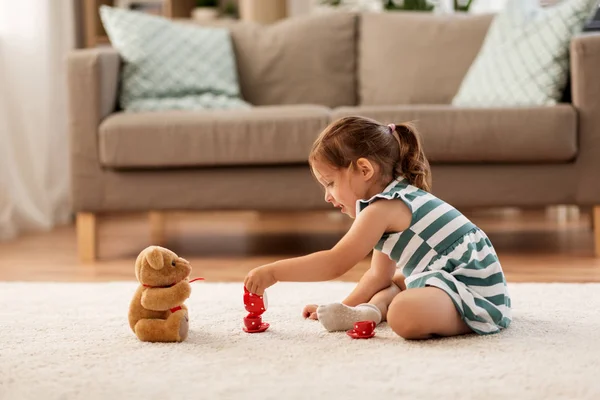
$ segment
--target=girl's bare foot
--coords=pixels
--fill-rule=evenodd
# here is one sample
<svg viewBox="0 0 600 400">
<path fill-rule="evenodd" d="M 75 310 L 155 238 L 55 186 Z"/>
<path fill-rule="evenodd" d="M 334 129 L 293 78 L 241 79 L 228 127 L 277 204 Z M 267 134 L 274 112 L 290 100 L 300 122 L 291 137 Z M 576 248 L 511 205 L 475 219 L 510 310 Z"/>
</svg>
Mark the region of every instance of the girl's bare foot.
<svg viewBox="0 0 600 400">
<path fill-rule="evenodd" d="M 319 305 L 311 304 L 304 307 L 302 314 L 305 319 L 308 318 L 314 320 L 318 320 L 317 311 L 318 306 Z"/>
</svg>

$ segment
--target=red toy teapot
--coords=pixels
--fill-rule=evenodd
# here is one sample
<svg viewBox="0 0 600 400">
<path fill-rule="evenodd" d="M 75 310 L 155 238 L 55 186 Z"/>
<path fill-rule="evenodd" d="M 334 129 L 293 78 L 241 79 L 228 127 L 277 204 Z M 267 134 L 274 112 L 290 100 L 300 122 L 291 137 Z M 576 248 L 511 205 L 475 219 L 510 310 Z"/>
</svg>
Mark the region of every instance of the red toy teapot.
<svg viewBox="0 0 600 400">
<path fill-rule="evenodd" d="M 261 296 L 249 292 L 245 286 L 243 300 L 246 309 L 249 313 L 244 319 L 244 331 L 250 333 L 257 333 L 266 331 L 270 325 L 262 321 L 261 315 L 267 310 L 268 304 L 266 292 Z"/>
</svg>

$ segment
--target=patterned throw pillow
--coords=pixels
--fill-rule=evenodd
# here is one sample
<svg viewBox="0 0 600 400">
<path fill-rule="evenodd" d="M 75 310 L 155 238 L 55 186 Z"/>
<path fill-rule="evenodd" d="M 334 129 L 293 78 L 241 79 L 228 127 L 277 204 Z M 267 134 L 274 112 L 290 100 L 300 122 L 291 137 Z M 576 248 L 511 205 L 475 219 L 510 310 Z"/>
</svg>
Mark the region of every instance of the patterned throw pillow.
<svg viewBox="0 0 600 400">
<path fill-rule="evenodd" d="M 580 31 L 597 7 L 598 0 L 565 0 L 553 6 L 542 8 L 537 0 L 509 0 L 504 9 L 496 16 L 489 29 L 481 49 L 462 82 L 458 92 L 452 101 L 452 105 L 468 107 L 507 106 L 535 106 L 556 104 L 560 99 L 568 78 L 569 68 L 569 47 L 572 37 Z"/>
<path fill-rule="evenodd" d="M 222 28 L 206 28 L 176 23 L 165 18 L 123 9 L 101 6 L 100 13 L 106 31 L 114 48 L 119 52 L 124 61 L 121 82 L 120 105 L 126 111 L 139 111 L 172 109 L 243 108 L 251 106 L 241 99 L 234 54 L 229 31 Z"/>
</svg>

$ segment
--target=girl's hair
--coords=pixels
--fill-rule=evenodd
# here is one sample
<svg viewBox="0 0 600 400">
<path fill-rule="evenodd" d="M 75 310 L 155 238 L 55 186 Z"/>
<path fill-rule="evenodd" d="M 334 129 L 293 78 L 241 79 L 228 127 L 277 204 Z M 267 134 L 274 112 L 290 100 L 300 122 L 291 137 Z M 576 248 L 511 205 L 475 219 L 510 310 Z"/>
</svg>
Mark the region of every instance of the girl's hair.
<svg viewBox="0 0 600 400">
<path fill-rule="evenodd" d="M 381 124 L 374 120 L 362 117 L 353 116 L 339 119 L 327 126 L 314 143 L 309 158 L 310 165 L 315 161 L 326 162 L 335 168 L 346 168 L 354 165 L 359 158 L 365 158 L 377 164 L 381 170 L 381 177 L 386 183 L 399 176 L 405 177 L 410 184 L 426 191 L 431 191 L 431 173 L 429 164 L 423 151 L 420 136 L 414 127 L 409 123 L 388 126 Z"/>
</svg>

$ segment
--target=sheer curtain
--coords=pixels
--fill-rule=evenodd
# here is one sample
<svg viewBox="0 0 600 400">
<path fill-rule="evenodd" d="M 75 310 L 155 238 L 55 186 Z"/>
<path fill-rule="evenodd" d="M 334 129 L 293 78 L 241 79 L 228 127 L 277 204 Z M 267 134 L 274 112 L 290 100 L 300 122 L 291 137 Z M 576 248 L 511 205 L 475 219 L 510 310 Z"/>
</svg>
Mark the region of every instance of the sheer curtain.
<svg viewBox="0 0 600 400">
<path fill-rule="evenodd" d="M 65 60 L 68 50 L 75 47 L 74 2 L 67 0 L 0 0 L 0 239 L 12 238 L 20 233 L 50 229 L 57 224 L 65 223 L 70 219 L 69 187 L 69 162 L 66 102 L 66 69 Z"/>
</svg>

